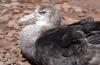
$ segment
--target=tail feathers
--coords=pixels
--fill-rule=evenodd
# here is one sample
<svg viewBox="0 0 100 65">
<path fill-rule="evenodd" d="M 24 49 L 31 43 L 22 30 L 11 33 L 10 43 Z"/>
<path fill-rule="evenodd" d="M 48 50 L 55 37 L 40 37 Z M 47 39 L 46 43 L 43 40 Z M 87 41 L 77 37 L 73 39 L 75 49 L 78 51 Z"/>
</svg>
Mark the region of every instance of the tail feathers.
<svg viewBox="0 0 100 65">
<path fill-rule="evenodd" d="M 73 29 L 76 29 L 81 30 L 86 33 L 88 33 L 92 31 L 95 31 L 100 30 L 100 21 L 93 21 L 95 20 L 91 17 L 86 17 L 88 18 L 83 19 L 76 23 L 74 23 L 68 26 L 75 28 Z"/>
</svg>

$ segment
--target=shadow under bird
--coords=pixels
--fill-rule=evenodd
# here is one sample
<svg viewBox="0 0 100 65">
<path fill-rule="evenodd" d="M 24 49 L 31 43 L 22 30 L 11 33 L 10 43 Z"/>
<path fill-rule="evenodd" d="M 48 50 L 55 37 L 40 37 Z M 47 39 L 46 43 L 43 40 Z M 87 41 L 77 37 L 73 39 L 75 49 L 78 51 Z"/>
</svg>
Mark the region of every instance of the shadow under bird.
<svg viewBox="0 0 100 65">
<path fill-rule="evenodd" d="M 100 38 L 100 22 L 94 22 L 93 18 L 89 17 L 80 21 L 79 22 L 68 25 L 61 26 L 61 22 L 59 12 L 54 6 L 48 5 L 50 6 L 44 5 L 40 5 L 42 6 L 37 7 L 37 9 L 31 14 L 26 17 L 21 18 L 18 22 L 19 25 L 23 26 L 23 28 L 20 35 L 20 40 L 21 46 L 20 46 L 23 56 L 33 65 L 92 65 L 97 63 L 97 65 L 98 65 L 99 61 L 98 61 L 100 57 L 96 55 L 99 54 L 99 50 L 97 51 L 97 45 L 99 49 L 100 48 L 99 46 Z M 33 20 L 33 18 L 34 16 L 36 20 Z M 95 58 L 98 58 L 98 60 L 95 60 Z"/>
</svg>

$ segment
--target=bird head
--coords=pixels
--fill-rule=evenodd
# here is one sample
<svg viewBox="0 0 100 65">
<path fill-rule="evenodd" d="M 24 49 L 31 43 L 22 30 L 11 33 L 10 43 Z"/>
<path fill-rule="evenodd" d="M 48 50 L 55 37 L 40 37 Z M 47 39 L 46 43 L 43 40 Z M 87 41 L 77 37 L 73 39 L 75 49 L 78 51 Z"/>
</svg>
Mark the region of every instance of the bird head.
<svg viewBox="0 0 100 65">
<path fill-rule="evenodd" d="M 42 26 L 50 26 L 54 28 L 60 26 L 61 22 L 61 18 L 59 12 L 59 11 L 55 6 L 49 5 L 39 5 L 41 6 L 37 6 L 35 10 L 33 11 L 35 12 L 30 13 L 30 14 L 25 16 L 21 18 L 17 21 L 17 23 L 21 28 L 21 26 L 24 27 L 31 24 L 34 24 Z"/>
<path fill-rule="evenodd" d="M 40 5 L 42 6 L 38 6 L 35 11 L 35 17 L 37 21 L 36 22 L 37 25 L 48 26 L 56 27 L 60 26 L 61 22 L 59 12 L 56 8 L 50 5 Z"/>
</svg>

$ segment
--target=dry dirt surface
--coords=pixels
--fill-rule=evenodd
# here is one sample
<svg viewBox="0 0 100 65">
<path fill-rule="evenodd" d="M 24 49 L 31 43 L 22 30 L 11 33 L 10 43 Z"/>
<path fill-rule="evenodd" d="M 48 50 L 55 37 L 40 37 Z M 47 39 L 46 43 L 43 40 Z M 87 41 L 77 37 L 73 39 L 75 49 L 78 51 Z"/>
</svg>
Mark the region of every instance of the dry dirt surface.
<svg viewBox="0 0 100 65">
<path fill-rule="evenodd" d="M 78 21 L 79 20 L 80 20 L 85 17 L 91 16 L 96 20 L 100 21 L 100 0 L 54 0 L 56 1 L 50 0 L 0 0 L 0 65 L 31 65 L 22 57 L 20 49 L 19 35 L 21 30 L 17 25 L 16 23 L 18 19 L 30 13 L 34 10 L 35 6 L 40 4 L 41 3 L 52 3 L 60 9 L 62 17 L 62 23 L 66 24 L 70 24 Z"/>
</svg>

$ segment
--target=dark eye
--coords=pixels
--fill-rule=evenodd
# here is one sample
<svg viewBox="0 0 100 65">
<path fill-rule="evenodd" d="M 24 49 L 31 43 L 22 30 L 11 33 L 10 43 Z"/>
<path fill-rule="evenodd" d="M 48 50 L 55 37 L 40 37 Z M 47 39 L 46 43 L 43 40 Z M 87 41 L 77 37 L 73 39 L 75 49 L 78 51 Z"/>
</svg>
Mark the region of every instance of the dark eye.
<svg viewBox="0 0 100 65">
<path fill-rule="evenodd" d="M 38 13 L 42 14 L 45 14 L 47 12 L 45 11 L 42 11 Z"/>
</svg>

